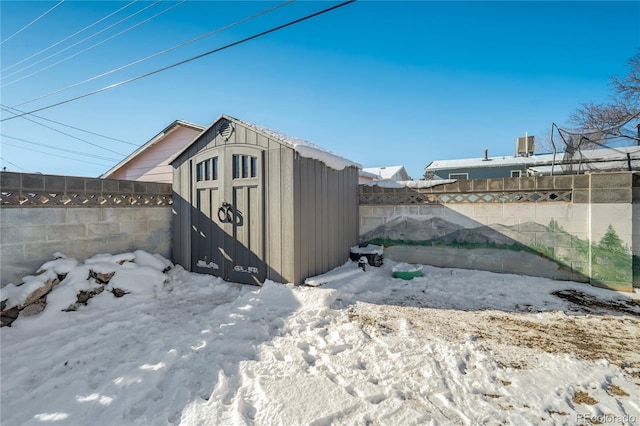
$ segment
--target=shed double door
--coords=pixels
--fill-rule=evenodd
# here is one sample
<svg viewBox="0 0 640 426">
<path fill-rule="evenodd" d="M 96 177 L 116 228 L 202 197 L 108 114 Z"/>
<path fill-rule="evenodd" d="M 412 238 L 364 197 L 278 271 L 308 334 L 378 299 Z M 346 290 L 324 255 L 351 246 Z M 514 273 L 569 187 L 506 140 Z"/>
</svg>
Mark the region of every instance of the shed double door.
<svg viewBox="0 0 640 426">
<path fill-rule="evenodd" d="M 192 179 L 195 184 L 195 200 L 192 221 L 194 234 L 192 240 L 192 270 L 203 273 L 209 273 L 220 277 L 228 281 L 258 285 L 265 281 L 266 269 L 264 250 L 264 217 L 263 150 L 247 147 L 224 146 L 207 151 L 195 157 Z"/>
</svg>

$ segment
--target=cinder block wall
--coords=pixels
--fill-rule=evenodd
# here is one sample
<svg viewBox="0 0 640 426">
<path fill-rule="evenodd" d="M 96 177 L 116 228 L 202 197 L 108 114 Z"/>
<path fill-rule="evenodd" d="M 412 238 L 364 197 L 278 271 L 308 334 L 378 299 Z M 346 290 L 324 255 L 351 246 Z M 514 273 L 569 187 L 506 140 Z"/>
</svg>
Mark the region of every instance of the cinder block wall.
<svg viewBox="0 0 640 426">
<path fill-rule="evenodd" d="M 636 195 L 640 196 L 640 180 L 631 171 L 568 176 L 464 180 L 449 184 L 420 189 L 360 186 L 361 241 L 385 244 L 385 257 L 400 261 L 446 267 L 456 267 L 514 273 L 585 282 L 617 290 L 630 291 L 639 283 L 640 228 L 639 209 L 632 187 L 637 186 Z"/>
<path fill-rule="evenodd" d="M 120 253 L 140 249 L 170 257 L 171 253 L 171 185 L 151 183 L 48 175 L 1 172 L 0 177 L 0 280 L 2 287 L 10 282 L 18 283 L 23 276 L 35 273 L 36 269 L 45 262 L 52 259 L 54 253 L 58 252 L 80 260 L 102 253 Z"/>
</svg>

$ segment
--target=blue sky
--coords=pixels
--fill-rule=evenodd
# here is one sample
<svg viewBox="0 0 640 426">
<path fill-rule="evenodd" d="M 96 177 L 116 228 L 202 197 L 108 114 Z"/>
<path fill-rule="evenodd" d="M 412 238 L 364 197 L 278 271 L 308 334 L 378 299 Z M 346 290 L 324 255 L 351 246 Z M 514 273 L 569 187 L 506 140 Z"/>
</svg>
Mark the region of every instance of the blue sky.
<svg viewBox="0 0 640 426">
<path fill-rule="evenodd" d="M 570 115 L 581 103 L 606 101 L 611 93 L 610 76 L 626 74 L 626 62 L 640 49 L 640 2 L 609 2 L 359 1 L 298 24 L 137 81 L 35 113 L 42 117 L 126 142 L 115 141 L 30 117 L 75 137 L 67 136 L 18 117 L 1 122 L 0 165 L 8 170 L 90 176 L 100 175 L 177 118 L 206 126 L 223 113 L 312 142 L 368 167 L 403 165 L 414 179 L 419 179 L 431 160 L 481 157 L 488 148 L 490 156 L 513 155 L 516 138 L 527 133 L 543 143 L 553 122 L 566 127 Z M 184 47 L 84 84 L 38 99 L 46 95 L 176 45 L 279 4 L 275 2 L 145 1 L 131 2 L 66 0 L 28 27 L 31 22 L 57 5 L 59 1 L 1 1 L 1 104 L 31 112 L 149 72 L 220 47 L 339 3 L 300 0 Z M 125 6 L 120 12 L 52 48 L 47 48 Z M 109 40 L 102 41 L 173 6 L 170 10 Z M 140 13 L 84 41 L 79 42 L 136 12 Z M 2 120 L 14 116 L 3 110 Z"/>
</svg>

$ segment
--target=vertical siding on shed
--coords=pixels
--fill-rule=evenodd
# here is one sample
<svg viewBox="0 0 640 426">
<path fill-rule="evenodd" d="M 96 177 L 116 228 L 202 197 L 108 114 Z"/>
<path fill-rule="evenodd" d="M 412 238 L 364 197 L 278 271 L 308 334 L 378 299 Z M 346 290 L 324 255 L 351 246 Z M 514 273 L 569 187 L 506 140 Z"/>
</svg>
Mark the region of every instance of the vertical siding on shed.
<svg viewBox="0 0 640 426">
<path fill-rule="evenodd" d="M 329 226 L 329 214 L 330 212 L 328 204 L 330 197 L 330 191 L 328 183 L 329 182 L 328 177 L 329 172 L 327 168 L 323 166 L 322 170 L 321 187 L 321 195 L 320 199 L 321 205 L 321 224 L 323 232 L 321 232 L 322 260 L 322 270 L 325 271 L 329 270 L 329 265 L 331 264 L 330 255 L 330 233 L 328 232 Z"/>
<path fill-rule="evenodd" d="M 266 256 L 268 268 L 267 275 L 268 279 L 278 282 L 283 281 L 282 270 L 282 221 L 281 206 L 283 202 L 282 189 L 283 181 L 281 167 L 281 149 L 279 145 L 275 145 L 268 152 L 264 167 L 271 173 L 264 172 L 266 193 L 265 196 L 265 207 L 266 221 L 265 226 L 266 252 Z"/>
<path fill-rule="evenodd" d="M 296 278 L 295 259 L 299 257 L 295 245 L 295 201 L 295 197 L 294 164 L 294 151 L 289 148 L 282 148 L 280 152 L 281 153 L 280 166 L 281 168 L 280 173 L 282 184 L 280 198 L 281 196 L 280 210 L 282 233 L 282 275 L 286 282 L 295 282 Z"/>
<path fill-rule="evenodd" d="M 296 261 L 296 283 L 301 283 L 308 277 L 320 274 L 340 265 L 348 259 L 350 247 L 358 243 L 358 230 L 351 228 L 358 223 L 358 204 L 357 200 L 358 180 L 357 169 L 350 168 L 339 171 L 326 167 L 321 161 L 299 157 L 295 161 L 295 169 L 294 178 L 295 194 L 299 199 L 295 201 L 296 233 L 296 255 L 300 256 Z"/>
<path fill-rule="evenodd" d="M 350 247 L 358 242 L 358 175 L 356 167 L 338 171 L 330 168 L 320 161 L 299 156 L 292 148 L 234 122 L 234 131 L 226 141 L 218 132 L 222 120 L 207 131 L 174 162 L 174 191 L 179 195 L 175 198 L 176 224 L 174 228 L 174 261 L 190 270 L 191 266 L 192 227 L 191 216 L 194 201 L 192 164 L 196 155 L 204 150 L 234 144 L 247 144 L 256 146 L 264 149 L 260 171 L 263 175 L 264 193 L 264 251 L 263 255 L 268 268 L 266 274 L 267 279 L 282 282 L 302 283 L 307 277 L 323 273 L 342 264 L 348 259 Z M 242 207 L 256 209 L 259 204 Z"/>
<path fill-rule="evenodd" d="M 316 234 L 315 224 L 317 223 L 316 211 L 315 206 L 316 206 L 315 179 L 315 160 L 306 159 L 304 168 L 306 172 L 302 175 L 305 177 L 304 185 L 308 189 L 304 192 L 306 196 L 304 201 L 306 213 L 305 227 L 307 230 L 308 236 L 306 240 L 307 250 L 307 276 L 311 276 L 316 275 L 316 269 L 315 265 L 317 257 Z"/>
<path fill-rule="evenodd" d="M 178 164 L 174 164 L 174 181 L 173 185 L 175 196 L 173 200 L 174 204 L 174 217 L 173 236 L 174 240 L 173 249 L 173 262 L 182 265 L 186 270 L 191 270 L 191 213 L 192 206 L 191 193 L 191 156 L 188 156 Z"/>
</svg>

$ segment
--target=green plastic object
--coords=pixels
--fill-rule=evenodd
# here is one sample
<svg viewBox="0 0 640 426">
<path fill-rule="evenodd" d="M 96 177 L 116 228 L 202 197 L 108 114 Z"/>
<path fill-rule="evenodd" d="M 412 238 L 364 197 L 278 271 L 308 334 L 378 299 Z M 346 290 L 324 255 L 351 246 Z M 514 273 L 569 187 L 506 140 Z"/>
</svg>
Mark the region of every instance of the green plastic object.
<svg viewBox="0 0 640 426">
<path fill-rule="evenodd" d="M 422 276 L 422 272 L 421 270 L 419 271 L 397 271 L 393 272 L 393 276 L 396 278 L 400 278 L 404 280 L 410 280 L 416 277 L 418 277 Z"/>
<path fill-rule="evenodd" d="M 419 277 L 423 275 L 422 266 L 414 267 L 410 265 L 406 264 L 400 264 L 392 269 L 393 273 L 393 277 L 398 278 L 405 280 L 410 280 L 416 277 Z"/>
</svg>

